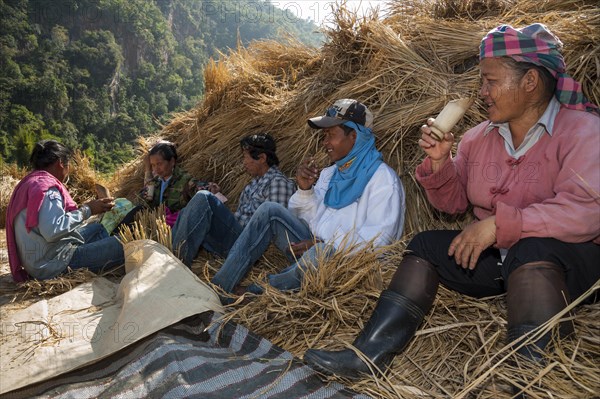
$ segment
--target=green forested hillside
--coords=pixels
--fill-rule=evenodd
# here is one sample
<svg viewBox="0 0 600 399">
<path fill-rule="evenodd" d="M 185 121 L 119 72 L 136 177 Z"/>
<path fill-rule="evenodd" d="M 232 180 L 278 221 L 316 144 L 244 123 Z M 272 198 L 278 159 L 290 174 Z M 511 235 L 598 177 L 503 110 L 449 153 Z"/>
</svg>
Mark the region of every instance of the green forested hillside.
<svg viewBox="0 0 600 399">
<path fill-rule="evenodd" d="M 169 113 L 191 107 L 201 99 L 203 92 L 202 70 L 208 59 L 237 46 L 239 40 L 244 44 L 256 39 L 281 37 L 282 33 L 290 34 L 311 45 L 319 45 L 322 36 L 315 32 L 316 27 L 285 12 L 264 1 L 234 0 L 216 1 L 181 0 L 0 0 L 0 152 L 3 162 L 25 163 L 33 143 L 41 138 L 56 137 L 74 148 L 83 149 L 100 171 L 109 171 L 133 156 L 133 139 L 155 131 L 159 122 L 167 120 Z"/>
</svg>

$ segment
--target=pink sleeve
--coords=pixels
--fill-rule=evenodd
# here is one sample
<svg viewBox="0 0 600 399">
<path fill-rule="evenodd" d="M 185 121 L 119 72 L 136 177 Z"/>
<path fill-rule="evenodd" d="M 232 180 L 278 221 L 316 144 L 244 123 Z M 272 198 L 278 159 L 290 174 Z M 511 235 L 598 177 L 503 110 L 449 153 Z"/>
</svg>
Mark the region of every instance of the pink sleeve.
<svg viewBox="0 0 600 399">
<path fill-rule="evenodd" d="M 509 248 L 521 238 L 522 226 L 522 217 L 521 210 L 515 207 L 509 206 L 501 202 L 497 202 L 496 217 L 495 221 L 496 225 L 496 245 L 500 248 Z"/>
<path fill-rule="evenodd" d="M 468 161 L 469 140 L 463 138 L 459 145 L 456 157 L 448 159 L 436 173 L 432 173 L 431 161 L 428 156 L 416 169 L 415 176 L 417 180 L 426 191 L 427 197 L 430 203 L 438 210 L 451 214 L 463 213 L 468 209 L 469 205 L 466 188 L 467 181 L 466 165 Z"/>
</svg>

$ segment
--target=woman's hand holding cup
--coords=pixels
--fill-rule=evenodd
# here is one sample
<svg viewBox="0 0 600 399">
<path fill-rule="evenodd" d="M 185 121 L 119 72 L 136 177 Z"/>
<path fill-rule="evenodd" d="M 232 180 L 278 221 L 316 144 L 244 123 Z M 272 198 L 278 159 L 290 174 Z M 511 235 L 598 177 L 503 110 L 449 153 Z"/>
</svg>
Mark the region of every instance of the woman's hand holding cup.
<svg viewBox="0 0 600 399">
<path fill-rule="evenodd" d="M 440 141 L 436 139 L 432 136 L 432 131 L 430 127 L 435 121 L 433 118 L 429 118 L 426 124 L 421 127 L 421 137 L 418 142 L 419 145 L 431 160 L 432 164 L 433 172 L 437 171 L 442 164 L 449 158 L 454 141 L 454 136 L 451 132 L 445 133 L 443 139 Z"/>
</svg>

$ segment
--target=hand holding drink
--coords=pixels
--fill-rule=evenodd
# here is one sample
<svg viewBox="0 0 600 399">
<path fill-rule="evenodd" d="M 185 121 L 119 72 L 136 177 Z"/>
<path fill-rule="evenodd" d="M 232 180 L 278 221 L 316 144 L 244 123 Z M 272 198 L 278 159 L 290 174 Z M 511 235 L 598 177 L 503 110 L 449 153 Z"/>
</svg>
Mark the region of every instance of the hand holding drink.
<svg viewBox="0 0 600 399">
<path fill-rule="evenodd" d="M 309 190 L 316 181 L 318 177 L 319 171 L 316 165 L 316 161 L 314 157 L 310 157 L 303 160 L 299 166 L 297 170 L 296 180 L 299 188 L 303 190 Z"/>
<path fill-rule="evenodd" d="M 474 101 L 470 98 L 459 99 L 450 101 L 446 105 L 435 119 L 430 127 L 431 131 L 431 136 L 436 140 L 441 142 L 444 138 L 445 134 L 450 132 L 453 128 L 463 116 Z"/>
<path fill-rule="evenodd" d="M 427 119 L 427 124 L 421 127 L 422 134 L 419 141 L 419 145 L 431 160 L 432 172 L 436 172 L 444 163 L 448 159 L 454 140 L 451 130 L 462 117 L 474 100 L 466 97 L 465 99 L 453 100 L 449 102 L 435 119 L 431 118 Z"/>
</svg>

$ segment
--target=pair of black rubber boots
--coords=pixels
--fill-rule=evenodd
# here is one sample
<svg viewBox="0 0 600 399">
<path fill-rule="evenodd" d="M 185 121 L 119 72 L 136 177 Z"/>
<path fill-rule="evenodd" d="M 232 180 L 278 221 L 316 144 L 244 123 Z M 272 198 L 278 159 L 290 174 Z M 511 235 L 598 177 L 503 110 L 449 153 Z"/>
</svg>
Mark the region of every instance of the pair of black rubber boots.
<svg viewBox="0 0 600 399">
<path fill-rule="evenodd" d="M 403 350 L 413 336 L 433 304 L 439 282 L 438 274 L 433 265 L 426 261 L 413 255 L 406 255 L 394 276 L 388 289 L 383 291 L 369 320 L 353 344 L 370 362 L 363 361 L 354 350 L 329 351 L 310 349 L 304 354 L 304 360 L 320 372 L 356 379 L 362 374 L 370 374 L 382 372 L 389 366 L 395 356 Z M 508 324 L 508 341 L 512 342 L 525 335 L 545 322 L 563 309 L 569 302 L 568 293 L 562 268 L 550 262 L 533 262 L 521 266 L 509 275 L 507 290 Z M 552 337 L 550 331 L 534 342 L 521 346 L 516 352 L 529 359 L 538 362 L 542 359 L 541 351 L 546 347 Z M 572 324 L 564 323 L 561 327 L 561 335 L 568 335 L 572 330 Z"/>
</svg>

